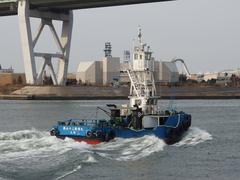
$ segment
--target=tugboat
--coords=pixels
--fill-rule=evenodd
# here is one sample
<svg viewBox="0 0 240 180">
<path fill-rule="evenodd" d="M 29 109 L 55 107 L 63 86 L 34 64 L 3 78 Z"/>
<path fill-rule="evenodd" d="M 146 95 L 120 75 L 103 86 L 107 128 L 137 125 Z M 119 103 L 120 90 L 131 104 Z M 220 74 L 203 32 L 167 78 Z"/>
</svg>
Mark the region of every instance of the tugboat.
<svg viewBox="0 0 240 180">
<path fill-rule="evenodd" d="M 153 74 L 154 70 L 154 59 L 150 50 L 150 47 L 143 43 L 141 30 L 139 27 L 138 40 L 138 45 L 134 47 L 132 63 L 126 71 L 131 82 L 129 100 L 129 104 L 117 106 L 113 104 L 108 104 L 109 111 L 99 108 L 109 115 L 109 119 L 72 119 L 62 122 L 60 122 L 51 129 L 50 134 L 59 138 L 63 138 L 67 137 L 72 138 L 78 141 L 84 141 L 90 144 L 97 144 L 103 142 L 107 142 L 115 138 L 132 138 L 141 137 L 147 135 L 154 135 L 163 140 L 168 144 L 172 144 L 180 140 L 183 134 L 188 130 L 191 125 L 191 115 L 184 112 L 178 112 L 175 110 L 159 110 L 157 104 L 159 98 L 156 94 L 156 88 Z"/>
</svg>

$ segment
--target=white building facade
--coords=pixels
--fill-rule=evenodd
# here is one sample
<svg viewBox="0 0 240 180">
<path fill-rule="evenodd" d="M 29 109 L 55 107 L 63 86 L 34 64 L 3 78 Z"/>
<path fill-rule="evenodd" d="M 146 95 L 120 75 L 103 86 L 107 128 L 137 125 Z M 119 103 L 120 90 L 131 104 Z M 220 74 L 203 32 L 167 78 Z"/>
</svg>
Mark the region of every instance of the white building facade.
<svg viewBox="0 0 240 180">
<path fill-rule="evenodd" d="M 155 61 L 155 67 L 154 71 L 155 77 L 156 82 L 161 82 L 174 83 L 179 82 L 179 73 L 178 69 L 176 65 L 176 63 L 163 61 Z"/>
<path fill-rule="evenodd" d="M 120 58 L 118 57 L 105 57 L 102 61 L 102 66 L 103 78 L 102 76 L 103 85 L 107 85 L 119 80 L 120 72 Z"/>
<path fill-rule="evenodd" d="M 89 61 L 79 63 L 79 64 L 76 76 L 76 80 L 77 80 L 79 84 L 84 83 L 84 84 L 103 85 L 108 85 L 119 79 L 120 73 L 120 58 L 116 57 L 106 57 L 102 59 L 104 60 L 98 61 Z"/>
</svg>

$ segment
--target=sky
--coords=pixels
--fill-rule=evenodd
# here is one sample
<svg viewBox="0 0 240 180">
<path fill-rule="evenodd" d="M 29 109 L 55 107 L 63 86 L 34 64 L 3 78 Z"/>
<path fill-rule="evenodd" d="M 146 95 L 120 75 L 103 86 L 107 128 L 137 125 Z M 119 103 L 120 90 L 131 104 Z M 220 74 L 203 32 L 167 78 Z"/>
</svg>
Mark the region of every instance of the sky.
<svg viewBox="0 0 240 180">
<path fill-rule="evenodd" d="M 179 58 L 184 59 L 191 73 L 210 72 L 214 72 L 223 70 L 240 68 L 240 0 L 178 0 L 171 2 L 165 2 L 135 5 L 79 10 L 74 11 L 74 21 L 71 48 L 69 67 L 69 72 L 76 72 L 79 62 L 99 60 L 105 55 L 103 51 L 105 42 L 110 41 L 113 49 L 112 55 L 122 58 L 124 50 L 132 48 L 133 40 L 137 38 L 139 24 L 142 29 L 144 42 L 151 46 L 155 59 L 165 61 L 170 61 L 174 58 Z M 0 17 L 0 64 L 6 68 L 12 66 L 16 72 L 24 72 L 24 70 L 17 16 L 8 16 L 6 17 Z M 41 51 L 56 52 L 57 49 L 47 27 L 43 33 L 35 49 Z M 32 19 L 32 25 L 33 33 L 37 26 L 38 20 Z M 59 23 L 55 23 L 59 32 L 60 29 Z"/>
</svg>

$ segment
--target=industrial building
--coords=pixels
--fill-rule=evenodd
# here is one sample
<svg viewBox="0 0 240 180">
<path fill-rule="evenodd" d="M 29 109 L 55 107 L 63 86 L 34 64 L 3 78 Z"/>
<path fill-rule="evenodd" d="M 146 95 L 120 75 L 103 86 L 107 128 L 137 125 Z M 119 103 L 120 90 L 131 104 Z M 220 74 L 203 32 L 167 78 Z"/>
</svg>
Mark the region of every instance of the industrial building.
<svg viewBox="0 0 240 180">
<path fill-rule="evenodd" d="M 101 84 L 106 85 L 111 84 L 117 81 L 119 81 L 120 71 L 120 58 L 118 57 L 112 57 L 111 53 L 112 49 L 111 50 L 111 45 L 109 42 L 105 43 L 105 47 L 104 52 L 105 52 L 105 56 L 102 60 L 98 61 L 92 61 L 80 62 L 77 70 L 76 79 L 79 84 L 83 83 L 84 84 Z"/>
<path fill-rule="evenodd" d="M 83 83 L 86 84 L 101 84 L 103 83 L 102 72 L 102 67 L 103 63 L 100 61 L 85 61 L 87 62 L 83 62 L 79 63 L 78 69 L 77 70 L 76 79 L 79 84 Z"/>
<path fill-rule="evenodd" d="M 104 53 L 105 51 L 105 56 L 102 60 L 98 61 L 90 61 L 80 62 L 77 70 L 76 79 L 79 85 L 80 84 L 108 85 L 117 81 L 121 84 L 125 84 L 130 82 L 128 77 L 127 70 L 130 66 L 131 58 L 130 51 L 124 51 L 124 55 L 123 62 L 120 63 L 120 57 L 112 57 L 111 53 L 112 49 L 111 45 L 108 41 L 105 45 Z M 169 62 L 165 61 L 157 61 L 152 57 L 152 63 L 148 66 L 154 69 L 154 78 L 156 83 L 175 83 L 179 82 L 179 77 L 180 75 L 176 63 L 179 59 L 174 60 Z M 137 55 L 133 54 L 132 60 L 138 58 L 138 61 L 141 61 L 143 56 L 135 57 Z M 139 63 L 137 64 L 140 66 L 143 64 Z M 185 62 L 182 59 L 181 62 Z M 139 67 L 134 67 L 137 68 Z"/>
<path fill-rule="evenodd" d="M 155 81 L 157 82 L 161 82 L 174 83 L 179 82 L 179 74 L 180 76 L 178 69 L 176 65 L 176 63 L 172 62 L 162 61 L 159 62 L 155 61 Z"/>
<path fill-rule="evenodd" d="M 99 61 L 88 61 L 79 63 L 79 64 L 76 76 L 78 83 L 91 84 L 101 84 L 105 85 L 113 83 L 115 81 L 119 81 L 120 84 L 130 83 L 126 70 L 129 66 L 130 65 L 125 62 L 120 64 L 120 58 L 116 57 L 109 57 Z M 175 83 L 179 82 L 179 78 L 180 74 L 176 65 L 176 63 L 163 61 L 164 62 L 158 61 L 154 61 L 154 74 L 155 82 L 158 83 Z"/>
<path fill-rule="evenodd" d="M 106 57 L 102 60 L 103 74 L 103 85 L 105 85 L 116 82 L 117 81 L 119 81 L 120 71 L 120 58 L 118 57 Z"/>
<path fill-rule="evenodd" d="M 218 80 L 219 74 L 218 72 L 213 72 L 215 73 L 205 73 L 203 77 L 203 78 L 204 81 L 208 81 L 214 79 L 216 80 L 217 78 Z"/>
</svg>

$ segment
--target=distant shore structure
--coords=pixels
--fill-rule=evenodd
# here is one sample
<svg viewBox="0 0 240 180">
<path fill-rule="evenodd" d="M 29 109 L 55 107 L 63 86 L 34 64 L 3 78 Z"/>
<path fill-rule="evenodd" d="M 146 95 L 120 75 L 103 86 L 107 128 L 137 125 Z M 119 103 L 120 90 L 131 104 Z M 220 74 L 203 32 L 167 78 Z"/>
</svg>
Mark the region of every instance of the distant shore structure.
<svg viewBox="0 0 240 180">
<path fill-rule="evenodd" d="M 106 42 L 105 45 L 104 53 L 104 57 L 99 61 L 84 61 L 79 63 L 76 75 L 76 79 L 79 85 L 80 84 L 84 84 L 103 85 L 107 85 L 117 83 L 120 75 L 120 58 L 118 57 L 113 57 L 112 54 L 112 46 L 110 42 Z"/>
<path fill-rule="evenodd" d="M 2 68 L 1 63 L 0 65 L 0 73 L 14 73 L 14 69 L 13 69 L 11 65 L 11 67 L 6 69 Z"/>
<path fill-rule="evenodd" d="M 2 68 L 1 63 L 0 66 L 0 86 L 4 86 L 9 85 L 17 84 L 21 85 L 26 84 L 25 78 L 25 74 L 23 73 L 14 73 L 14 68 L 13 70 L 12 66 L 9 68 Z"/>
<path fill-rule="evenodd" d="M 102 59 L 95 61 L 83 61 L 79 63 L 76 75 L 76 80 L 78 84 L 95 85 L 108 85 L 125 84 L 129 84 L 130 80 L 127 73 L 127 70 L 132 61 L 131 56 L 135 56 L 128 50 L 124 50 L 122 62 L 119 57 L 112 56 L 112 47 L 111 42 L 105 42 L 104 55 Z M 161 61 L 153 59 L 152 68 L 153 68 L 155 83 L 175 83 L 179 82 L 180 75 L 177 67 L 175 62 Z M 142 42 L 142 33 L 140 28 L 139 31 L 138 38 L 143 47 L 147 46 Z M 146 47 L 149 52 L 150 52 L 150 47 Z M 141 61 L 141 59 L 138 60 Z M 145 55 L 140 55 L 143 56 Z"/>
</svg>

